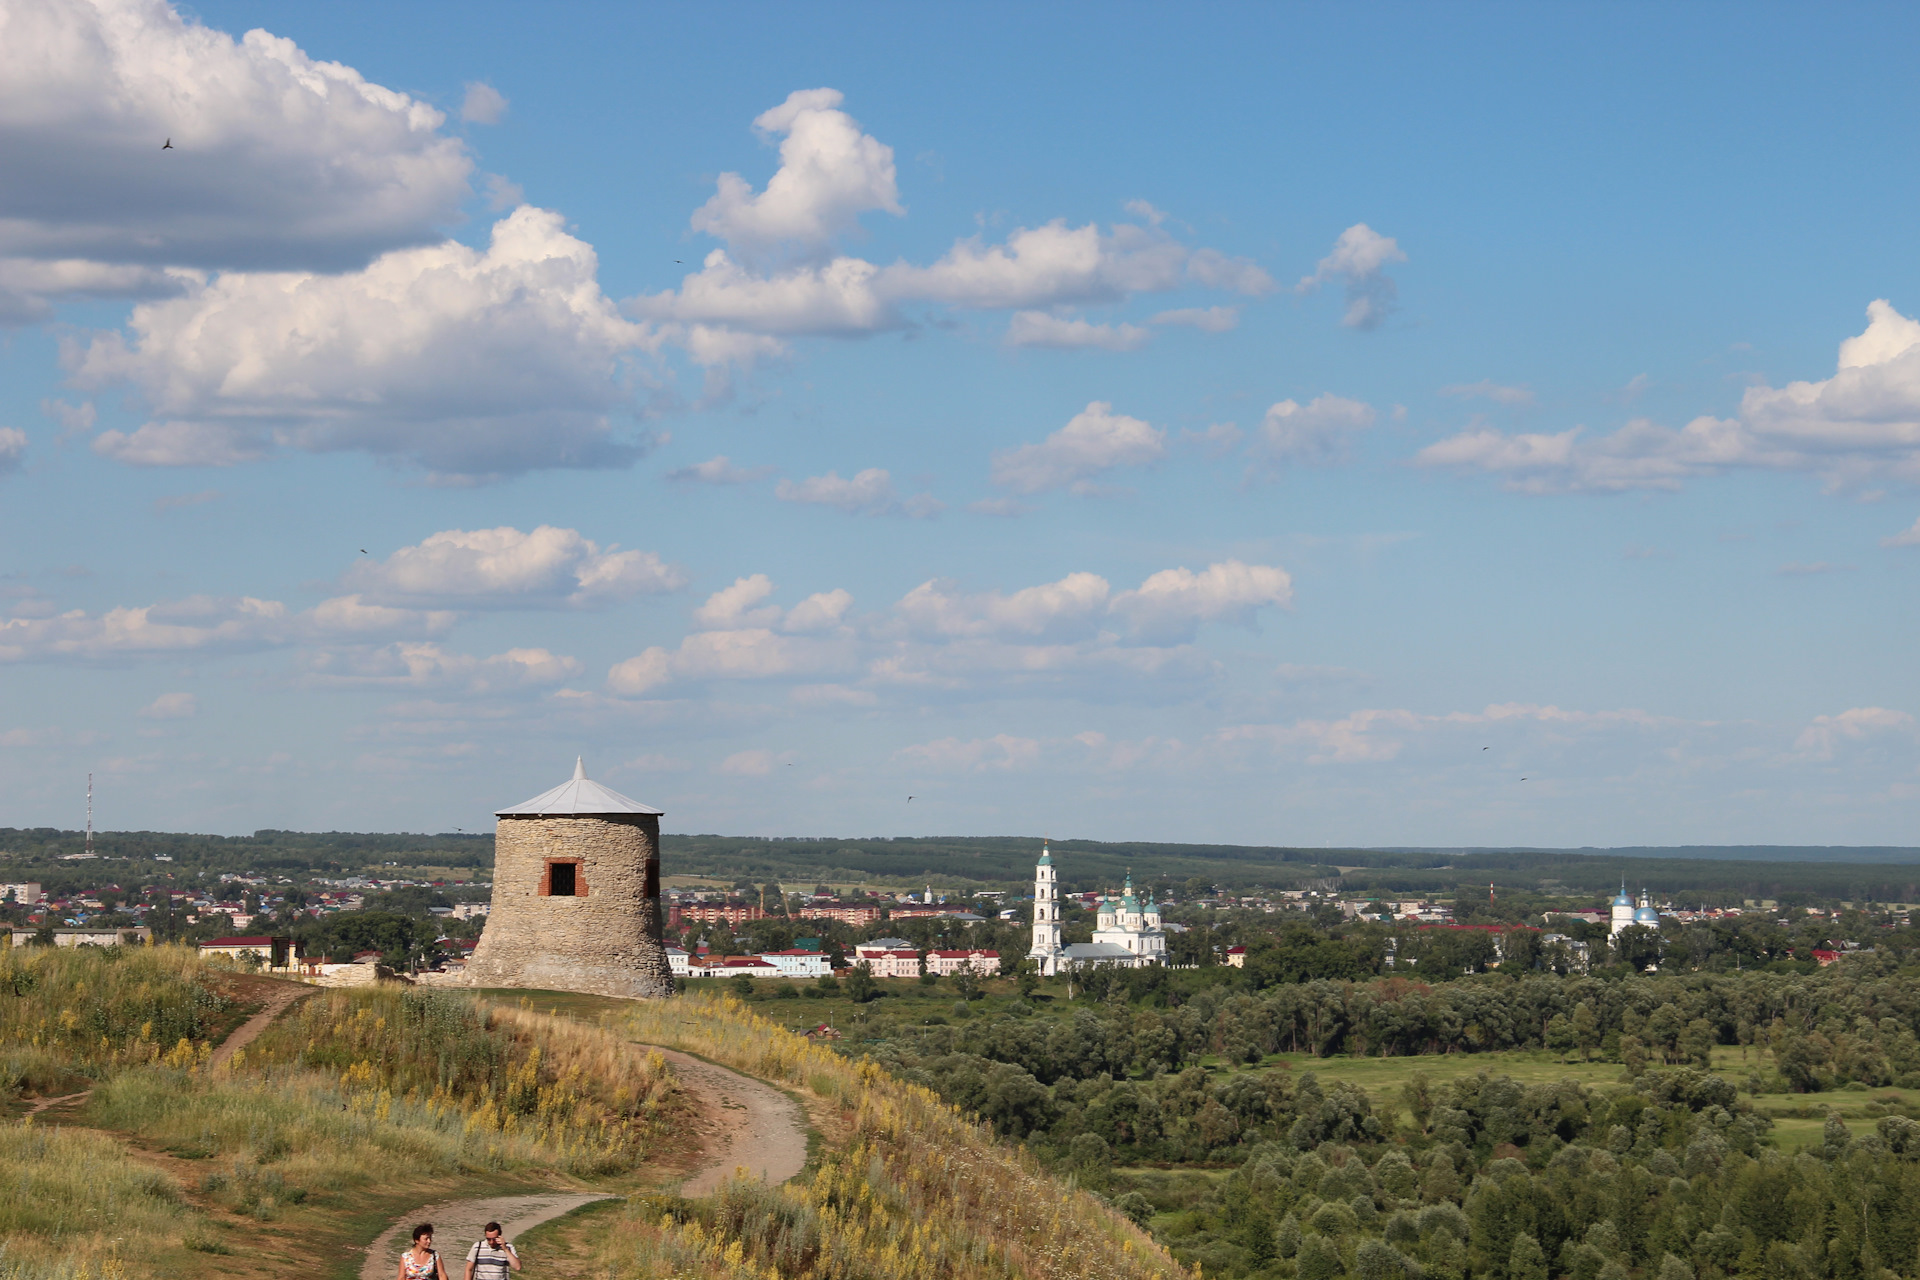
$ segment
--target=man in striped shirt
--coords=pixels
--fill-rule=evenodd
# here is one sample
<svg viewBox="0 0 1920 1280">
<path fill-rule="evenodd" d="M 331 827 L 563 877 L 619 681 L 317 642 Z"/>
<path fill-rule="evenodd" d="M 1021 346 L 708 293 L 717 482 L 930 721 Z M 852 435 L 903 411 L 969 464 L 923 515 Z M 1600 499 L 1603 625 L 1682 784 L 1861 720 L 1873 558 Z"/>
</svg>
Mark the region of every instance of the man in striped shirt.
<svg viewBox="0 0 1920 1280">
<path fill-rule="evenodd" d="M 501 1223 L 489 1222 L 484 1227 L 484 1238 L 473 1245 L 468 1252 L 465 1280 L 506 1280 L 509 1270 L 520 1271 L 521 1263 L 512 1245 L 501 1238 Z"/>
</svg>

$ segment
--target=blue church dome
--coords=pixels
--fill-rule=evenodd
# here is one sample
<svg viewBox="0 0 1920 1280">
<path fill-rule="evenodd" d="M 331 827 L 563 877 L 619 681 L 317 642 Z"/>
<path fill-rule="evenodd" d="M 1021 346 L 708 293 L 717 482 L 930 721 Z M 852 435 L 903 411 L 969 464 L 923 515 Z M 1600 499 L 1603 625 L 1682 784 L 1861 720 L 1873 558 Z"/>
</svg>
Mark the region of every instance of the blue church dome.
<svg viewBox="0 0 1920 1280">
<path fill-rule="evenodd" d="M 1634 923 L 1640 925 L 1647 925 L 1657 927 L 1660 922 L 1658 911 L 1650 906 L 1644 906 L 1636 909 L 1634 913 Z"/>
</svg>

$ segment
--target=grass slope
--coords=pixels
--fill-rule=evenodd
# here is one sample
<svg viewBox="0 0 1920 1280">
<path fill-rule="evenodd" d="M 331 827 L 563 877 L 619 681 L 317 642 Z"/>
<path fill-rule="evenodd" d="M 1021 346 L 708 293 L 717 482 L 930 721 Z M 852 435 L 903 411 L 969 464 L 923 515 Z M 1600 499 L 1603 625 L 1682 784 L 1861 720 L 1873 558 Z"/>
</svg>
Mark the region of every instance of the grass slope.
<svg viewBox="0 0 1920 1280">
<path fill-rule="evenodd" d="M 654 1186 L 686 1152 L 676 1133 L 685 1103 L 661 1060 L 598 1028 L 460 994 L 379 989 L 315 993 L 219 1071 L 206 1067 L 215 1040 L 248 1012 L 240 1000 L 219 995 L 232 976 L 176 948 L 0 952 L 0 1052 L 0 1101 L 17 1114 L 36 1097 L 91 1087 L 86 1103 L 6 1128 L 5 1169 L 44 1211 L 0 1210 L 0 1280 L 102 1280 L 110 1276 L 254 1276 L 263 1268 L 343 1278 L 358 1274 L 363 1246 L 396 1217 L 432 1200 L 582 1185 L 618 1190 Z M 184 1031 L 169 1047 L 161 1028 Z"/>
</svg>

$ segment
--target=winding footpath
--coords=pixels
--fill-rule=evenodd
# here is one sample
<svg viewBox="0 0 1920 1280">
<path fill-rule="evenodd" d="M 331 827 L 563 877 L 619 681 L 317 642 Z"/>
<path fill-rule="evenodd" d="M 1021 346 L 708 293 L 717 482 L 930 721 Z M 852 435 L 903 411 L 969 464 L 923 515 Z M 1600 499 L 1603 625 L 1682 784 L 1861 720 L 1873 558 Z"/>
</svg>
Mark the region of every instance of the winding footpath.
<svg viewBox="0 0 1920 1280">
<path fill-rule="evenodd" d="M 283 1012 L 295 1002 L 314 993 L 316 988 L 303 985 L 286 984 L 277 988 L 270 993 L 259 1011 L 229 1035 L 210 1056 L 208 1070 L 216 1070 L 225 1065 L 241 1050 L 254 1040 Z"/>
<path fill-rule="evenodd" d="M 776 1185 L 799 1173 L 807 1159 L 807 1130 L 803 1111 L 792 1098 L 767 1083 L 663 1046 L 642 1046 L 660 1053 L 670 1063 L 681 1082 L 702 1101 L 712 1137 L 706 1148 L 706 1162 L 690 1174 L 679 1190 L 682 1196 L 708 1195 L 738 1170 Z"/>
<path fill-rule="evenodd" d="M 290 984 L 271 992 L 259 1011 L 231 1033 L 211 1055 L 208 1064 L 210 1070 L 224 1066 L 233 1056 L 259 1036 L 272 1021 L 296 1001 L 312 993 L 314 989 Z M 40 1099 L 32 1104 L 24 1118 L 29 1120 L 56 1106 L 78 1105 L 88 1098 L 93 1090 L 89 1089 L 64 1096 Z"/>
<path fill-rule="evenodd" d="M 662 1054 L 683 1086 L 701 1103 L 704 1158 L 679 1187 L 681 1196 L 709 1195 L 738 1170 L 772 1183 L 783 1182 L 800 1172 L 807 1159 L 807 1130 L 803 1111 L 792 1098 L 762 1081 L 662 1046 L 642 1046 Z M 390 1280 L 397 1274 L 399 1253 L 410 1244 L 412 1226 L 424 1221 L 435 1225 L 436 1246 L 453 1280 L 463 1273 L 465 1252 L 487 1221 L 499 1221 L 508 1240 L 582 1206 L 614 1197 L 598 1194 L 558 1192 L 449 1201 L 421 1207 L 390 1226 L 368 1249 L 360 1280 Z"/>
</svg>

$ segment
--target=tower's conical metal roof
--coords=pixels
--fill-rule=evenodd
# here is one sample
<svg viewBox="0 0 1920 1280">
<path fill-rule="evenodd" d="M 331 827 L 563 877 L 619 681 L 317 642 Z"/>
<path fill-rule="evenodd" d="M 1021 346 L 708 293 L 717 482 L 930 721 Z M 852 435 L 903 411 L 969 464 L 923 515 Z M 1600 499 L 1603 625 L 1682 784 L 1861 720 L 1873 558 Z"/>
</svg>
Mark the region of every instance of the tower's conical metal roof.
<svg viewBox="0 0 1920 1280">
<path fill-rule="evenodd" d="M 496 816 L 543 815 L 580 816 L 623 814 L 662 815 L 664 811 L 638 802 L 613 791 L 586 777 L 582 758 L 577 758 L 573 778 L 528 801 L 496 812 Z"/>
</svg>

